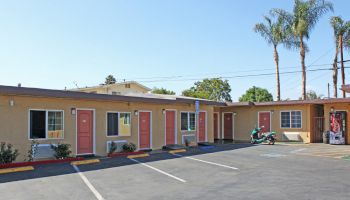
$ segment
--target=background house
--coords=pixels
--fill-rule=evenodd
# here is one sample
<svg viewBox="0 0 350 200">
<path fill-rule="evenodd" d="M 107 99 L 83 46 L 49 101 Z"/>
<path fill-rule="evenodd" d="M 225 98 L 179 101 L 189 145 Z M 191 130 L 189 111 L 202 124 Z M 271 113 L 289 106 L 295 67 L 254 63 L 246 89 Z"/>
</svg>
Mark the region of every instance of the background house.
<svg viewBox="0 0 350 200">
<path fill-rule="evenodd" d="M 125 81 L 127 82 L 123 82 L 111 84 L 102 84 L 97 86 L 81 88 L 73 89 L 70 90 L 73 91 L 78 91 L 90 93 L 104 94 L 117 95 L 124 95 L 138 93 L 148 93 L 152 90 L 151 89 L 137 82 L 133 81 Z"/>
</svg>

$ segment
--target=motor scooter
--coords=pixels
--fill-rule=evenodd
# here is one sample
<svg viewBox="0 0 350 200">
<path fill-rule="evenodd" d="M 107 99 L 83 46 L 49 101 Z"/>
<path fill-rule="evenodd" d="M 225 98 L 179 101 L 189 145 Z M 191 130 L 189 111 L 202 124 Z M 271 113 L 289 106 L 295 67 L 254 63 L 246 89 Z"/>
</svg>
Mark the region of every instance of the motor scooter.
<svg viewBox="0 0 350 200">
<path fill-rule="evenodd" d="M 274 145 L 274 144 L 276 140 L 276 132 L 271 132 L 263 133 L 261 132 L 264 127 L 263 125 L 262 127 L 258 127 L 253 129 L 251 133 L 251 143 L 254 144 L 259 144 L 263 142 L 267 142 L 268 140 L 268 144 Z M 262 134 L 261 135 L 261 136 L 258 135 Z"/>
</svg>

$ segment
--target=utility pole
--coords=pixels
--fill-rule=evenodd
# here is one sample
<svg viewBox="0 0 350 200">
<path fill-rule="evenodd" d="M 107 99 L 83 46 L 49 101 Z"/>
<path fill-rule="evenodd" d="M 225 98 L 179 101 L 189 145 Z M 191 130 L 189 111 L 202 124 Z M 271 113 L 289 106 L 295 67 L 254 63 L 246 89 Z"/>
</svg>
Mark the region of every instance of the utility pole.
<svg viewBox="0 0 350 200">
<path fill-rule="evenodd" d="M 327 86 L 328 84 L 328 100 L 330 97 L 330 84 L 328 82 Z"/>
</svg>

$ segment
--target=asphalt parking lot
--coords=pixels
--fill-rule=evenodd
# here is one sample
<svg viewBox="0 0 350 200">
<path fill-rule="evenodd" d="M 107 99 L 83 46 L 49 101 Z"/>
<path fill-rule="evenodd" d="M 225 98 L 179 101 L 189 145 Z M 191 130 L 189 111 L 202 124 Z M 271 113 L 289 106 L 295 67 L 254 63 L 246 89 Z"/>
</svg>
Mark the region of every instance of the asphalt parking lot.
<svg viewBox="0 0 350 200">
<path fill-rule="evenodd" d="M 296 199 L 349 199 L 350 193 L 350 161 L 346 159 L 350 151 L 350 146 L 333 146 L 320 144 L 314 145 L 287 145 L 283 144 L 271 145 L 228 144 L 209 149 L 195 149 L 173 155 L 165 152 L 152 154 L 148 157 L 130 159 L 125 157 L 119 157 L 101 160 L 99 164 L 80 165 L 75 168 L 68 163 L 36 166 L 34 171 L 23 172 L 0 175 L 0 199 L 82 199 L 86 200 L 107 199 L 201 199 Z"/>
</svg>

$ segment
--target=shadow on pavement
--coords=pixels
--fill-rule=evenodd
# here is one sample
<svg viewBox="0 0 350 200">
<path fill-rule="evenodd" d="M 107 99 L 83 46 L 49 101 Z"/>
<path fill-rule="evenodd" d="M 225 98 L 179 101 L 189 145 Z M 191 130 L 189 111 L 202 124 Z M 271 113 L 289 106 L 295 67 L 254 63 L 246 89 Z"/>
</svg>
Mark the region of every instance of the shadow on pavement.
<svg viewBox="0 0 350 200">
<path fill-rule="evenodd" d="M 16 181 L 20 181 L 39 178 L 50 177 L 71 174 L 76 173 L 73 167 L 68 163 L 59 163 L 55 164 L 51 164 L 39 165 L 35 166 L 35 170 L 31 171 L 20 172 L 14 173 L 4 174 L 0 175 L 0 183 L 3 183 Z M 130 165 L 139 164 L 125 157 L 114 157 L 112 158 L 100 158 L 101 163 L 96 164 L 80 165 L 79 168 L 81 172 L 92 171 L 123 166 Z M 255 146 L 251 144 L 234 144 L 213 144 L 212 148 L 198 147 L 188 148 L 186 152 L 180 153 L 183 156 L 188 156 L 205 154 L 225 151 L 246 148 Z M 154 153 L 150 152 L 150 157 L 136 158 L 141 162 L 151 162 L 163 160 L 174 159 L 180 158 L 171 154 L 165 151 L 161 152 Z"/>
</svg>

